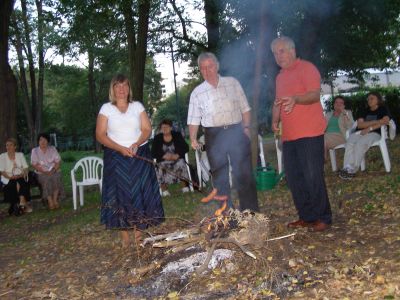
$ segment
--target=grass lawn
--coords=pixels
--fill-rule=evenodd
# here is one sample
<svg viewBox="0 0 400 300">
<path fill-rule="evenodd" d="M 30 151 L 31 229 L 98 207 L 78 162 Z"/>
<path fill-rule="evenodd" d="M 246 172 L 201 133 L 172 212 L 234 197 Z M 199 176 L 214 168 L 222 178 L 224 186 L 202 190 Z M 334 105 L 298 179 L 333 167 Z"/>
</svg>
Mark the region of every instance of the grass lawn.
<svg viewBox="0 0 400 300">
<path fill-rule="evenodd" d="M 269 218 L 268 234 L 271 238 L 296 233 L 293 237 L 270 242 L 264 241 L 260 247 L 251 249 L 257 257 L 256 261 L 245 255 L 234 246 L 223 246 L 236 252 L 230 262 L 224 262 L 204 276 L 192 276 L 186 280 L 167 279 L 165 290 L 157 290 L 152 284 L 160 277 L 160 268 L 139 278 L 134 271 L 169 256 L 175 257 L 171 248 L 158 248 L 122 249 L 117 231 L 106 231 L 99 223 L 100 195 L 96 188 L 90 188 L 85 194 L 85 205 L 76 211 L 72 209 L 70 177 L 69 173 L 75 162 L 81 157 L 93 154 L 89 152 L 72 152 L 62 153 L 63 161 L 62 167 L 67 197 L 58 211 L 47 211 L 39 201 L 35 201 L 33 213 L 18 217 L 8 217 L 6 204 L 0 203 L 0 299 L 395 299 L 400 298 L 400 168 L 398 163 L 400 155 L 400 139 L 388 142 L 392 165 L 391 173 L 385 173 L 379 149 L 371 149 L 367 154 L 367 170 L 348 181 L 341 180 L 333 173 L 329 162 L 325 166 L 327 186 L 333 214 L 333 226 L 323 233 L 311 233 L 306 230 L 290 230 L 285 224 L 298 217 L 289 191 L 283 180 L 274 190 L 258 193 L 261 212 Z M 200 203 L 201 194 L 197 192 L 181 194 L 179 184 L 171 188 L 171 196 L 163 198 L 166 221 L 159 226 L 145 231 L 145 235 L 168 233 L 190 227 L 212 213 L 215 207 Z M 274 165 L 276 160 L 273 145 L 266 143 L 266 159 Z M 343 154 L 340 150 L 337 155 L 340 166 Z"/>
</svg>

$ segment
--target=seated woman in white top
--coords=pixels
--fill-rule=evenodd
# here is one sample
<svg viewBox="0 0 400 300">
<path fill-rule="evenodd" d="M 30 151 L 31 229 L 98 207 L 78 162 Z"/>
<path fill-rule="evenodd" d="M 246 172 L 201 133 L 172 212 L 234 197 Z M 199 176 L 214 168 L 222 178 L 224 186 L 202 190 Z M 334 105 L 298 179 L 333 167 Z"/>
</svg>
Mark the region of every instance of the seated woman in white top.
<svg viewBox="0 0 400 300">
<path fill-rule="evenodd" d="M 30 189 L 27 181 L 28 167 L 25 157 L 22 152 L 16 152 L 17 142 L 13 137 L 6 140 L 6 148 L 7 152 L 0 154 L 0 163 L 1 181 L 4 186 L 4 195 L 5 201 L 10 203 L 9 214 L 19 215 L 24 212 L 33 212 L 30 203 Z"/>
</svg>

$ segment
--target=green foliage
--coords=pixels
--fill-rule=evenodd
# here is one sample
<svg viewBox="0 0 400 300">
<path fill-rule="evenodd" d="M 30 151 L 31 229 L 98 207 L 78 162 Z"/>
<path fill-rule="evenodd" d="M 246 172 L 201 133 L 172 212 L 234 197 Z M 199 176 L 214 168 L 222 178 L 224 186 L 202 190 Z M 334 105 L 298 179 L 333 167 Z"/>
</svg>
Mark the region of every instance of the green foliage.
<svg viewBox="0 0 400 300">
<path fill-rule="evenodd" d="M 75 162 L 76 160 L 75 154 L 74 156 L 70 151 L 67 152 L 63 152 L 61 155 L 62 161 L 65 162 Z"/>
<path fill-rule="evenodd" d="M 45 88 L 46 94 L 44 106 L 45 109 L 43 127 L 45 131 L 50 131 L 61 132 L 66 135 L 91 135 L 94 124 L 94 120 L 87 117 L 91 114 L 86 80 L 87 72 L 79 68 L 73 66 L 57 65 L 52 65 L 47 71 L 47 75 L 45 83 Z"/>
<path fill-rule="evenodd" d="M 160 121 L 166 118 L 170 119 L 177 122 L 186 127 L 187 114 L 190 97 L 190 95 L 195 86 L 197 86 L 201 81 L 194 79 L 184 86 L 178 89 L 178 103 L 177 103 L 175 94 L 172 94 L 165 99 L 160 105 L 154 115 L 153 122 L 153 127 L 159 125 Z"/>
</svg>

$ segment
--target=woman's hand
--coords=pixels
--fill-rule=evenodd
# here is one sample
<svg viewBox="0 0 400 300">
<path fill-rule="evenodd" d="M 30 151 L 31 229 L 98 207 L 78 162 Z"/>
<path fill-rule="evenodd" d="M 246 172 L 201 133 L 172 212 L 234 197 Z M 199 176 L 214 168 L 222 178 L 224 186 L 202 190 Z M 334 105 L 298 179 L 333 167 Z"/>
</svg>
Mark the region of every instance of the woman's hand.
<svg viewBox="0 0 400 300">
<path fill-rule="evenodd" d="M 139 145 L 137 143 L 133 143 L 130 147 L 131 152 L 133 156 L 136 155 L 137 151 L 138 151 Z"/>
<path fill-rule="evenodd" d="M 120 151 L 121 155 L 128 157 L 133 157 L 133 154 L 131 149 L 130 148 L 121 146 L 118 151 L 119 153 Z"/>
<path fill-rule="evenodd" d="M 386 116 L 381 119 L 377 121 L 379 121 L 379 125 L 389 125 L 389 123 L 390 119 Z"/>
<path fill-rule="evenodd" d="M 177 154 L 170 153 L 166 153 L 165 155 L 164 153 L 163 159 L 169 161 L 175 161 L 179 159 L 179 155 Z"/>
</svg>

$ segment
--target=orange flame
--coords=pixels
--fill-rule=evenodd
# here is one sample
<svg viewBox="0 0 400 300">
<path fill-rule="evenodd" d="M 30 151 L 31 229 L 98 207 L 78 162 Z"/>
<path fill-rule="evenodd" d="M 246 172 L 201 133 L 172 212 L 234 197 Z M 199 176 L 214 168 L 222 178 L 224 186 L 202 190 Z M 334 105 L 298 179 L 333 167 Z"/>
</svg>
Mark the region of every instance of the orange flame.
<svg viewBox="0 0 400 300">
<path fill-rule="evenodd" d="M 217 209 L 215 212 L 215 216 L 217 216 L 217 217 L 222 215 L 222 214 L 225 210 L 227 207 L 227 201 L 224 201 L 224 202 L 221 208 Z"/>
<path fill-rule="evenodd" d="M 201 200 L 201 202 L 206 203 L 212 200 L 222 201 L 224 202 L 221 208 L 217 209 L 214 214 L 218 217 L 219 215 L 220 217 L 225 210 L 226 210 L 227 206 L 227 204 L 228 196 L 224 195 L 217 195 L 218 191 L 216 188 L 212 188 L 214 189 L 210 192 L 210 194 L 205 197 L 204 196 Z"/>
</svg>

